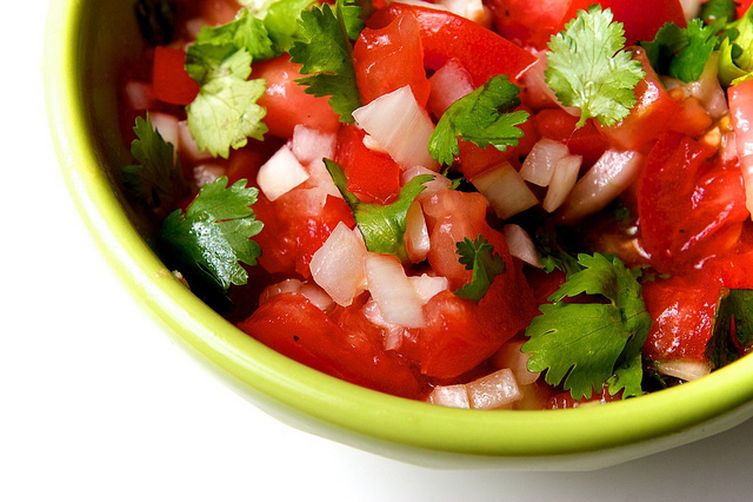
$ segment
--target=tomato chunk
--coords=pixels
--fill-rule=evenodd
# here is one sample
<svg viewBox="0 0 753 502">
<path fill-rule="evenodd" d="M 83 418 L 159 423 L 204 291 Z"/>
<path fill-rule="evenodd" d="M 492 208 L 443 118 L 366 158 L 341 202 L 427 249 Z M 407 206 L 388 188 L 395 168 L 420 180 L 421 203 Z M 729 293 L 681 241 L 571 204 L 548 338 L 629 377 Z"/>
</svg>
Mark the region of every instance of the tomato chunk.
<svg viewBox="0 0 753 502">
<path fill-rule="evenodd" d="M 252 78 L 261 78 L 267 81 L 267 90 L 257 103 L 266 108 L 267 114 L 264 120 L 271 134 L 283 138 L 292 138 L 294 127 L 299 124 L 324 132 L 336 132 L 339 127 L 339 120 L 337 115 L 330 106 L 326 97 L 316 97 L 305 92 L 305 87 L 295 81 L 303 76 L 299 73 L 300 65 L 290 61 L 287 54 L 274 59 L 254 64 Z"/>
<path fill-rule="evenodd" d="M 496 75 L 507 75 L 514 79 L 518 78 L 536 62 L 536 58 L 530 53 L 495 33 L 472 21 L 448 12 L 419 6 L 393 3 L 388 8 L 377 11 L 367 23 L 373 28 L 385 27 L 392 20 L 408 12 L 412 12 L 418 21 L 424 53 L 424 64 L 428 69 L 437 70 L 454 58 L 469 72 L 476 87 L 483 85 L 490 78 Z"/>
<path fill-rule="evenodd" d="M 495 29 L 506 38 L 524 46 L 532 46 L 538 49 L 545 49 L 550 37 L 560 31 L 562 21 L 570 6 L 571 0 L 541 0 L 537 1 L 523 0 L 491 0 L 488 4 L 493 13 Z"/>
<path fill-rule="evenodd" d="M 384 28 L 376 29 L 364 28 L 354 46 L 354 63 L 358 88 L 364 105 L 377 98 L 409 84 L 417 101 L 422 107 L 426 105 L 430 91 L 430 86 L 424 70 L 423 62 L 424 58 L 418 23 L 415 16 L 409 11 L 396 18 Z"/>
<path fill-rule="evenodd" d="M 341 128 L 338 137 L 335 159 L 337 163 L 341 165 L 347 178 L 348 189 L 358 196 L 364 202 L 388 203 L 396 197 L 400 189 L 400 167 L 389 155 L 371 150 L 365 147 L 363 143 L 365 133 L 352 124 Z"/>
<path fill-rule="evenodd" d="M 380 334 L 364 329 L 364 323 L 357 324 L 347 318 L 342 327 L 301 295 L 284 294 L 274 297 L 268 302 L 260 306 L 252 316 L 239 324 L 239 328 L 263 343 L 289 357 L 325 373 L 373 389 L 409 398 L 420 398 L 422 387 L 406 360 L 396 353 L 387 353 L 382 349 Z"/>
<path fill-rule="evenodd" d="M 182 50 L 163 46 L 156 46 L 154 52 L 152 83 L 153 94 L 155 98 L 166 103 L 184 106 L 190 104 L 199 92 L 199 86 L 188 74 L 184 69 L 186 53 Z"/>
<path fill-rule="evenodd" d="M 577 128 L 578 118 L 573 116 L 561 109 L 544 109 L 535 116 L 535 128 L 541 137 L 560 141 L 566 144 L 571 154 L 583 156 L 585 165 L 593 165 L 609 147 L 609 143 L 603 134 L 594 124 L 593 120 L 588 120 L 583 127 Z"/>
</svg>

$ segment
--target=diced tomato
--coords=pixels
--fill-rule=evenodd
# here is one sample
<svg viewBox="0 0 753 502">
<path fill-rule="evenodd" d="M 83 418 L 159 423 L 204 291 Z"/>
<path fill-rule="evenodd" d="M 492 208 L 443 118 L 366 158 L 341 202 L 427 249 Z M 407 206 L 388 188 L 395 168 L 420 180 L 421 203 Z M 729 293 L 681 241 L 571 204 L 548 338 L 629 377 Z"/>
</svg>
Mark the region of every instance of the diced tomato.
<svg viewBox="0 0 753 502">
<path fill-rule="evenodd" d="M 496 75 L 507 75 L 514 79 L 518 78 L 535 63 L 536 59 L 533 55 L 497 34 L 472 21 L 448 12 L 414 5 L 391 3 L 388 8 L 376 11 L 369 20 L 368 25 L 373 28 L 384 27 L 396 18 L 408 12 L 412 12 L 418 20 L 424 52 L 424 64 L 428 69 L 437 70 L 453 58 L 457 59 L 470 74 L 476 87 L 483 85 L 490 78 Z"/>
<path fill-rule="evenodd" d="M 676 276 L 670 279 L 659 279 L 653 282 L 648 282 L 643 285 L 643 294 L 647 309 L 652 318 L 652 325 L 644 347 L 644 354 L 649 360 L 662 361 L 680 359 L 705 360 L 706 347 L 712 335 L 714 319 L 721 293 L 721 283 L 714 275 L 702 270 L 683 276 Z"/>
<path fill-rule="evenodd" d="M 622 149 L 642 151 L 645 147 L 650 147 L 659 136 L 670 128 L 670 124 L 677 119 L 678 108 L 676 103 L 666 91 L 661 81 L 651 66 L 643 49 L 634 49 L 634 57 L 642 63 L 646 76 L 636 87 L 635 92 L 637 99 L 637 104 L 628 117 L 619 124 L 612 127 L 606 127 L 600 126 L 601 131 L 613 143 Z"/>
<path fill-rule="evenodd" d="M 658 30 L 667 22 L 673 22 L 682 27 L 686 26 L 684 14 L 680 0 L 572 0 L 570 7 L 563 19 L 561 28 L 570 20 L 574 18 L 579 10 L 586 10 L 593 4 L 601 4 L 603 8 L 610 8 L 614 14 L 615 20 L 620 21 L 624 24 L 627 45 L 632 45 L 640 41 L 648 41 L 653 40 Z"/>
<path fill-rule="evenodd" d="M 283 294 L 275 297 L 259 307 L 251 317 L 239 324 L 241 330 L 279 352 L 302 363 L 336 377 L 377 390 L 409 398 L 420 398 L 421 385 L 407 363 L 399 354 L 385 352 L 382 348 L 381 336 L 378 332 L 368 331 L 366 322 L 358 322 L 355 311 L 344 312 L 343 326 L 339 325 L 301 295 Z"/>
<path fill-rule="evenodd" d="M 364 146 L 363 141 L 365 133 L 354 125 L 342 126 L 338 135 L 335 161 L 343 167 L 348 183 L 348 189 L 358 196 L 364 202 L 388 203 L 396 197 L 400 189 L 401 168 L 388 154 L 372 151 Z"/>
<path fill-rule="evenodd" d="M 526 272 L 526 278 L 533 292 L 537 305 L 541 305 L 548 302 L 548 298 L 565 282 L 566 278 L 565 274 L 559 270 L 555 270 L 550 273 L 547 273 L 540 269 L 533 269 Z"/>
<path fill-rule="evenodd" d="M 752 3 L 753 5 L 753 0 L 737 0 L 737 13 L 738 17 L 742 17 L 747 11 L 751 6 Z"/>
<path fill-rule="evenodd" d="M 694 97 L 690 97 L 683 100 L 677 104 L 677 114 L 670 124 L 671 130 L 677 131 L 692 137 L 697 137 L 703 134 L 712 126 L 713 122 L 710 116 L 703 107 L 701 103 Z"/>
<path fill-rule="evenodd" d="M 498 165 L 507 160 L 508 156 L 505 152 L 501 152 L 492 146 L 482 148 L 470 142 L 459 140 L 459 147 L 460 152 L 459 161 L 460 170 L 467 179 L 471 179 L 490 168 Z"/>
<path fill-rule="evenodd" d="M 753 250 L 743 252 L 722 258 L 715 264 L 718 270 L 723 286 L 730 289 L 753 289 Z"/>
<path fill-rule="evenodd" d="M 157 46 L 154 51 L 152 82 L 153 95 L 157 99 L 166 103 L 184 106 L 190 104 L 199 92 L 199 86 L 188 74 L 184 69 L 186 53 L 181 49 L 176 49 L 171 47 Z"/>
<path fill-rule="evenodd" d="M 309 264 L 314 253 L 322 246 L 339 222 L 343 222 L 351 228 L 355 226 L 351 210 L 343 200 L 323 194 L 321 189 L 298 187 L 271 203 L 262 193 L 254 206 L 258 219 L 264 222 L 264 227 L 261 233 L 254 238 L 262 248 L 262 255 L 259 261 L 263 268 L 271 273 L 296 274 L 305 278 L 310 277 Z M 326 196 L 326 203 L 322 203 Z"/>
<path fill-rule="evenodd" d="M 571 0 L 541 0 L 537 1 L 525 0 L 491 0 L 488 4 L 493 13 L 495 29 L 503 36 L 523 46 L 532 46 L 538 49 L 544 49 L 552 35 L 559 31 L 564 17 L 570 6 Z"/>
<path fill-rule="evenodd" d="M 422 106 L 426 105 L 430 91 L 430 85 L 426 76 L 423 64 L 424 57 L 419 34 L 419 25 L 414 15 L 409 11 L 396 18 L 384 28 L 378 29 L 364 28 L 354 46 L 354 63 L 358 87 L 363 104 L 367 104 L 376 98 L 409 84 L 417 101 Z"/>
<path fill-rule="evenodd" d="M 667 133 L 659 141 L 650 153 L 638 184 L 638 209 L 641 239 L 644 248 L 651 256 L 651 265 L 663 272 L 681 271 L 707 258 L 724 254 L 732 249 L 742 229 L 742 222 L 748 218 L 740 169 L 727 169 L 715 164 L 706 162 L 712 153 L 708 148 L 678 133 Z"/>
<path fill-rule="evenodd" d="M 542 137 L 560 141 L 567 145 L 571 154 L 583 156 L 585 165 L 593 165 L 609 147 L 608 141 L 594 124 L 593 120 L 589 119 L 583 127 L 577 128 L 578 118 L 573 116 L 561 109 L 544 109 L 535 116 L 534 120 L 538 134 Z"/>
<path fill-rule="evenodd" d="M 266 80 L 267 86 L 265 94 L 257 103 L 266 108 L 267 114 L 264 121 L 269 128 L 270 133 L 281 138 L 291 138 L 295 126 L 299 124 L 324 132 L 336 132 L 339 127 L 339 119 L 330 106 L 326 97 L 318 97 L 305 93 L 305 88 L 295 81 L 303 76 L 299 73 L 300 65 L 290 61 L 287 54 L 274 59 L 254 64 L 252 78 L 261 78 Z"/>
</svg>

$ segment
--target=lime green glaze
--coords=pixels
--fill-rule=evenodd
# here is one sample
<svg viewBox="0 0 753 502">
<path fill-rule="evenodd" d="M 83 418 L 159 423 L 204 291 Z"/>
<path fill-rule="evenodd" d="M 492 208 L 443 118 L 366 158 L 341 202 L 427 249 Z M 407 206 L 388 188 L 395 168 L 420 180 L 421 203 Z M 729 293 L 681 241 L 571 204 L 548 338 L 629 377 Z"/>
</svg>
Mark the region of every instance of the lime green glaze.
<svg viewBox="0 0 753 502">
<path fill-rule="evenodd" d="M 530 412 L 454 410 L 388 396 L 340 381 L 293 362 L 243 334 L 201 302 L 173 278 L 138 233 L 117 194 L 105 168 L 124 154 L 112 125 L 101 124 L 102 111 L 91 111 L 98 106 L 113 111 L 112 78 L 92 71 L 92 39 L 102 43 L 102 37 L 121 38 L 106 50 L 121 51 L 130 45 L 123 42 L 123 5 L 132 3 L 88 0 L 51 2 L 46 53 L 46 74 L 49 115 L 66 181 L 81 212 L 106 255 L 133 292 L 174 331 L 182 341 L 234 378 L 252 396 L 259 396 L 312 426 L 325 435 L 336 435 L 341 440 L 402 458 L 416 458 L 401 451 L 419 451 L 431 458 L 431 451 L 506 459 L 506 465 L 526 465 L 531 458 L 556 459 L 565 456 L 604 458 L 609 464 L 687 442 L 735 425 L 753 414 L 752 406 L 742 407 L 753 400 L 753 358 L 747 357 L 699 381 L 627 401 L 572 410 Z M 131 39 L 130 46 L 135 53 L 139 44 Z"/>
</svg>

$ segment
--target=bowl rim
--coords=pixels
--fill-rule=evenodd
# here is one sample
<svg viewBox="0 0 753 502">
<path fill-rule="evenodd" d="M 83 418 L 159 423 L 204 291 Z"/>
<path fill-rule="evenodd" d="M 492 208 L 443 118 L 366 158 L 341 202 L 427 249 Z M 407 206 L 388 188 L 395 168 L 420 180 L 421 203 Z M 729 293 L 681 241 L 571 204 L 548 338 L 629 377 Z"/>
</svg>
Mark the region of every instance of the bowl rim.
<svg viewBox="0 0 753 502">
<path fill-rule="evenodd" d="M 731 411 L 753 399 L 753 357 L 745 357 L 697 381 L 606 406 L 587 406 L 574 409 L 550 411 L 487 411 L 451 409 L 382 394 L 327 376 L 282 356 L 241 332 L 195 297 L 173 277 L 134 229 L 101 168 L 93 141 L 87 133 L 86 104 L 80 82 L 82 67 L 78 57 L 83 35 L 83 13 L 90 1 L 70 0 L 50 3 L 45 50 L 46 97 L 49 121 L 66 184 L 79 211 L 100 248 L 130 290 L 186 344 L 251 389 L 311 418 L 373 438 L 410 447 L 471 455 L 517 457 L 554 456 L 604 450 L 637 443 L 683 431 Z"/>
</svg>

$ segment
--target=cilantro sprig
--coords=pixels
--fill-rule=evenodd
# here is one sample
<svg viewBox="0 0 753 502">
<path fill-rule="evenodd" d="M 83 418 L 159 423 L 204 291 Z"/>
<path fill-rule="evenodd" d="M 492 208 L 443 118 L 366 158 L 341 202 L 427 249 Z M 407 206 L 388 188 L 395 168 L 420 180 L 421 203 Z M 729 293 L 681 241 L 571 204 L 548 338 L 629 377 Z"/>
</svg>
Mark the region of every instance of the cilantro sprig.
<svg viewBox="0 0 753 502">
<path fill-rule="evenodd" d="M 501 152 L 510 146 L 515 146 L 523 135 L 523 131 L 517 126 L 525 122 L 530 115 L 524 111 L 512 111 L 519 103 L 518 97 L 519 89 L 505 76 L 494 76 L 481 87 L 453 103 L 445 112 L 440 119 L 430 139 L 429 150 L 433 158 L 444 165 L 451 165 L 455 157 L 459 155 L 459 138 L 473 143 L 481 147 L 492 145 Z"/>
<path fill-rule="evenodd" d="M 737 289 L 723 291 L 718 305 L 713 327 L 713 334 L 707 346 L 706 355 L 715 368 L 726 365 L 744 356 L 753 344 L 753 290 Z"/>
<path fill-rule="evenodd" d="M 335 184 L 352 211 L 359 230 L 363 236 L 367 249 L 371 252 L 394 255 L 402 261 L 407 260 L 407 254 L 404 243 L 408 211 L 418 195 L 425 189 L 424 184 L 435 178 L 431 175 L 421 175 L 413 178 L 402 187 L 397 199 L 389 205 L 384 205 L 361 202 L 356 195 L 348 190 L 346 177 L 341 167 L 335 162 L 324 158 L 325 165 Z"/>
<path fill-rule="evenodd" d="M 562 104 L 579 108 L 582 115 L 577 126 L 583 126 L 588 118 L 594 118 L 606 126 L 612 126 L 624 119 L 636 104 L 635 87 L 645 75 L 640 63 L 632 59 L 632 53 L 624 49 L 626 40 L 623 23 L 615 22 L 611 9 L 602 10 L 599 5 L 590 7 L 588 11 L 579 11 L 576 18 L 567 23 L 565 30 L 551 37 L 548 46 L 548 67 L 545 73 L 547 83 Z"/>
<path fill-rule="evenodd" d="M 493 246 L 487 241 L 483 235 L 479 235 L 474 241 L 467 238 L 456 244 L 457 252 L 459 256 L 459 262 L 464 265 L 467 270 L 472 270 L 471 281 L 454 292 L 458 297 L 478 302 L 484 297 L 496 277 L 506 271 L 506 264 L 494 250 Z"/>
<path fill-rule="evenodd" d="M 692 19 L 684 29 L 673 23 L 667 23 L 658 31 L 653 41 L 642 43 L 653 68 L 660 74 L 666 74 L 686 82 L 691 82 L 699 80 L 710 57 L 719 43 L 716 26 L 707 25 L 700 19 Z"/>
<path fill-rule="evenodd" d="M 532 321 L 526 331 L 527 341 L 521 350 L 530 354 L 528 366 L 532 372 L 546 371 L 545 382 L 556 386 L 561 385 L 572 393 L 573 399 L 590 398 L 595 388 L 600 390 L 605 383 L 609 385 L 609 392 L 613 395 L 623 390 L 623 398 L 640 395 L 642 376 L 641 351 L 651 325 L 651 319 L 646 310 L 637 278 L 641 272 L 628 270 L 618 258 L 609 259 L 599 253 L 592 255 L 582 254 L 577 257 L 582 270 L 571 275 L 567 280 L 549 299 L 552 303 L 540 306 L 541 314 Z M 591 303 L 568 303 L 563 300 L 586 294 L 594 299 Z"/>
<path fill-rule="evenodd" d="M 247 188 L 245 179 L 228 186 L 227 177 L 220 177 L 216 181 L 203 186 L 197 196 L 185 211 L 178 209 L 173 212 L 163 221 L 160 238 L 161 244 L 175 263 L 191 276 L 197 276 L 209 281 L 225 291 L 232 285 L 245 285 L 248 280 L 248 274 L 241 264 L 255 265 L 261 253 L 259 245 L 250 238 L 262 231 L 263 223 L 257 220 L 251 207 L 257 200 L 258 192 L 257 188 Z"/>
<path fill-rule="evenodd" d="M 162 215 L 176 206 L 178 201 L 189 192 L 188 186 L 183 176 L 173 145 L 165 141 L 157 130 L 152 125 L 148 114 L 146 118 L 137 117 L 133 128 L 136 138 L 131 144 L 131 154 L 138 163 L 124 167 L 122 172 L 124 185 L 137 197 L 156 213 Z"/>
<path fill-rule="evenodd" d="M 737 5 L 736 0 L 707 0 L 702 6 L 699 18 L 708 24 L 723 20 L 726 22 L 734 21 L 736 17 Z"/>
<path fill-rule="evenodd" d="M 292 61 L 301 64 L 301 73 L 309 75 L 297 81 L 306 87 L 305 92 L 318 97 L 329 96 L 329 102 L 343 123 L 353 123 L 352 112 L 361 106 L 360 97 L 357 87 L 352 53 L 353 49 L 351 40 L 357 37 L 363 25 L 360 16 L 360 7 L 338 0 L 334 9 L 327 3 L 302 13 L 299 26 L 299 40 L 295 41 L 290 51 Z"/>
</svg>

